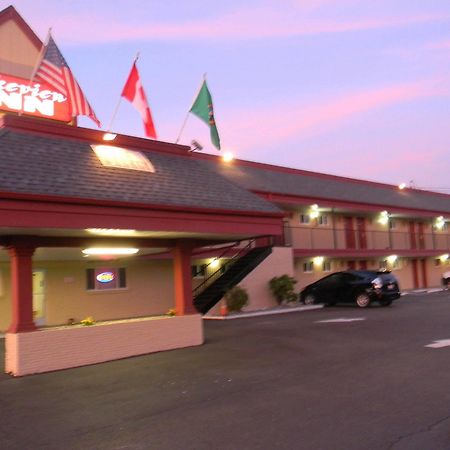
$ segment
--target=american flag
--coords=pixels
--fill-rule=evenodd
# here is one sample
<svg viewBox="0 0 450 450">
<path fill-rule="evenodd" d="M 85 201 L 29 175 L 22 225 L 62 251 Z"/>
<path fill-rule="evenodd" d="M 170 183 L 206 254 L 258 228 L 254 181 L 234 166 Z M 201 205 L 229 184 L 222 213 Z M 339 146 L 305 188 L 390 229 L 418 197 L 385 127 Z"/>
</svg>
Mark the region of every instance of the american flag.
<svg viewBox="0 0 450 450">
<path fill-rule="evenodd" d="M 34 80 L 48 83 L 53 88 L 67 97 L 71 108 L 72 118 L 80 115 L 89 116 L 100 128 L 100 123 L 82 91 L 78 83 L 74 77 L 66 61 L 59 50 L 51 35 L 49 35 L 48 42 L 44 50 L 42 58 L 34 76 Z"/>
</svg>

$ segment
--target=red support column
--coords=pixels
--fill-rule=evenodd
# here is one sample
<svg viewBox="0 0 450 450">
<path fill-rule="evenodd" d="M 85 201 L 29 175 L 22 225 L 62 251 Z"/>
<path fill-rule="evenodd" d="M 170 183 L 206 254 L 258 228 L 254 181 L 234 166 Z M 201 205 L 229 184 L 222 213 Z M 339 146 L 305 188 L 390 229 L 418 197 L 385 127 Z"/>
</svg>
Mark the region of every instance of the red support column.
<svg viewBox="0 0 450 450">
<path fill-rule="evenodd" d="M 32 269 L 32 258 L 35 248 L 24 244 L 8 246 L 11 264 L 11 278 L 12 300 L 12 322 L 7 332 L 14 333 L 37 330 L 37 328 L 33 320 L 33 292 Z"/>
<path fill-rule="evenodd" d="M 174 257 L 174 274 L 175 308 L 178 315 L 196 314 L 197 312 L 193 304 L 192 287 L 191 260 L 192 248 L 190 244 L 183 242 L 178 242 L 173 251 Z"/>
</svg>

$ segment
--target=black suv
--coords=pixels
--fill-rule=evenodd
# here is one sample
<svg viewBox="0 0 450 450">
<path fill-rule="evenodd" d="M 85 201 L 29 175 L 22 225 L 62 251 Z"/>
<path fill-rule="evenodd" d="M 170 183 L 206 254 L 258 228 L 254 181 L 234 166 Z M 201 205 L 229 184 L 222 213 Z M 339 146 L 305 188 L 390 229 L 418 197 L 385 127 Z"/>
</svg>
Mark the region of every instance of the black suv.
<svg viewBox="0 0 450 450">
<path fill-rule="evenodd" d="M 337 303 L 356 303 L 360 308 L 368 307 L 372 301 L 377 301 L 383 306 L 388 306 L 396 299 L 400 298 L 400 292 L 397 279 L 388 271 L 353 270 L 338 272 L 329 275 L 305 287 L 300 294 L 300 301 L 307 305 L 318 303 L 324 303 L 327 305 L 333 305 Z"/>
</svg>

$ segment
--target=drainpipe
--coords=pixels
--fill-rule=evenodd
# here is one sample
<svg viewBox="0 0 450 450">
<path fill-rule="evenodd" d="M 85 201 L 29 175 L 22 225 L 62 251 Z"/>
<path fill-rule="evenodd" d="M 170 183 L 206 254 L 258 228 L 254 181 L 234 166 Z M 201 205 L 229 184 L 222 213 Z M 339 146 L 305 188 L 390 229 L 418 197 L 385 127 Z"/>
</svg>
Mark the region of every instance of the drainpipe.
<svg viewBox="0 0 450 450">
<path fill-rule="evenodd" d="M 390 214 L 388 217 L 388 230 L 389 244 L 389 248 L 391 251 L 393 247 L 392 238 L 391 220 Z"/>
<path fill-rule="evenodd" d="M 335 211 L 334 206 L 331 210 L 332 225 L 333 231 L 333 242 L 334 248 L 336 251 L 337 247 L 337 239 L 335 217 Z"/>
<path fill-rule="evenodd" d="M 431 228 L 432 240 L 433 250 L 436 250 L 436 237 L 434 227 L 433 219 L 431 219 Z"/>
</svg>

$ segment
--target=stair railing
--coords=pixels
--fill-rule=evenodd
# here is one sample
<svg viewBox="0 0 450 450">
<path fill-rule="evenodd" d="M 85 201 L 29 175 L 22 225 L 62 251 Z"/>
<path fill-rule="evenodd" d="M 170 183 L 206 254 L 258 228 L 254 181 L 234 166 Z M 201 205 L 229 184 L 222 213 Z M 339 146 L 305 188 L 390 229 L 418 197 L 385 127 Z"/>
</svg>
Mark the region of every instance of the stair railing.
<svg viewBox="0 0 450 450">
<path fill-rule="evenodd" d="M 193 277 L 195 277 L 199 275 L 204 271 L 206 271 L 209 266 L 215 261 L 223 257 L 230 249 L 231 248 L 233 248 L 241 242 L 235 242 L 233 245 L 225 247 L 222 253 L 215 257 L 207 264 L 203 264 L 201 269 L 196 271 L 197 272 L 193 273 Z M 196 254 L 192 256 L 196 256 L 199 254 Z"/>
<path fill-rule="evenodd" d="M 201 292 L 221 275 L 226 271 L 239 259 L 242 254 L 247 252 L 254 245 L 255 239 L 253 239 L 244 247 L 243 247 L 222 266 L 205 279 L 203 282 L 193 289 L 193 296 L 194 298 Z M 214 259 L 218 259 L 222 256 L 219 256 Z M 212 262 L 205 266 L 208 267 Z M 225 251 L 222 255 L 226 253 Z"/>
</svg>

